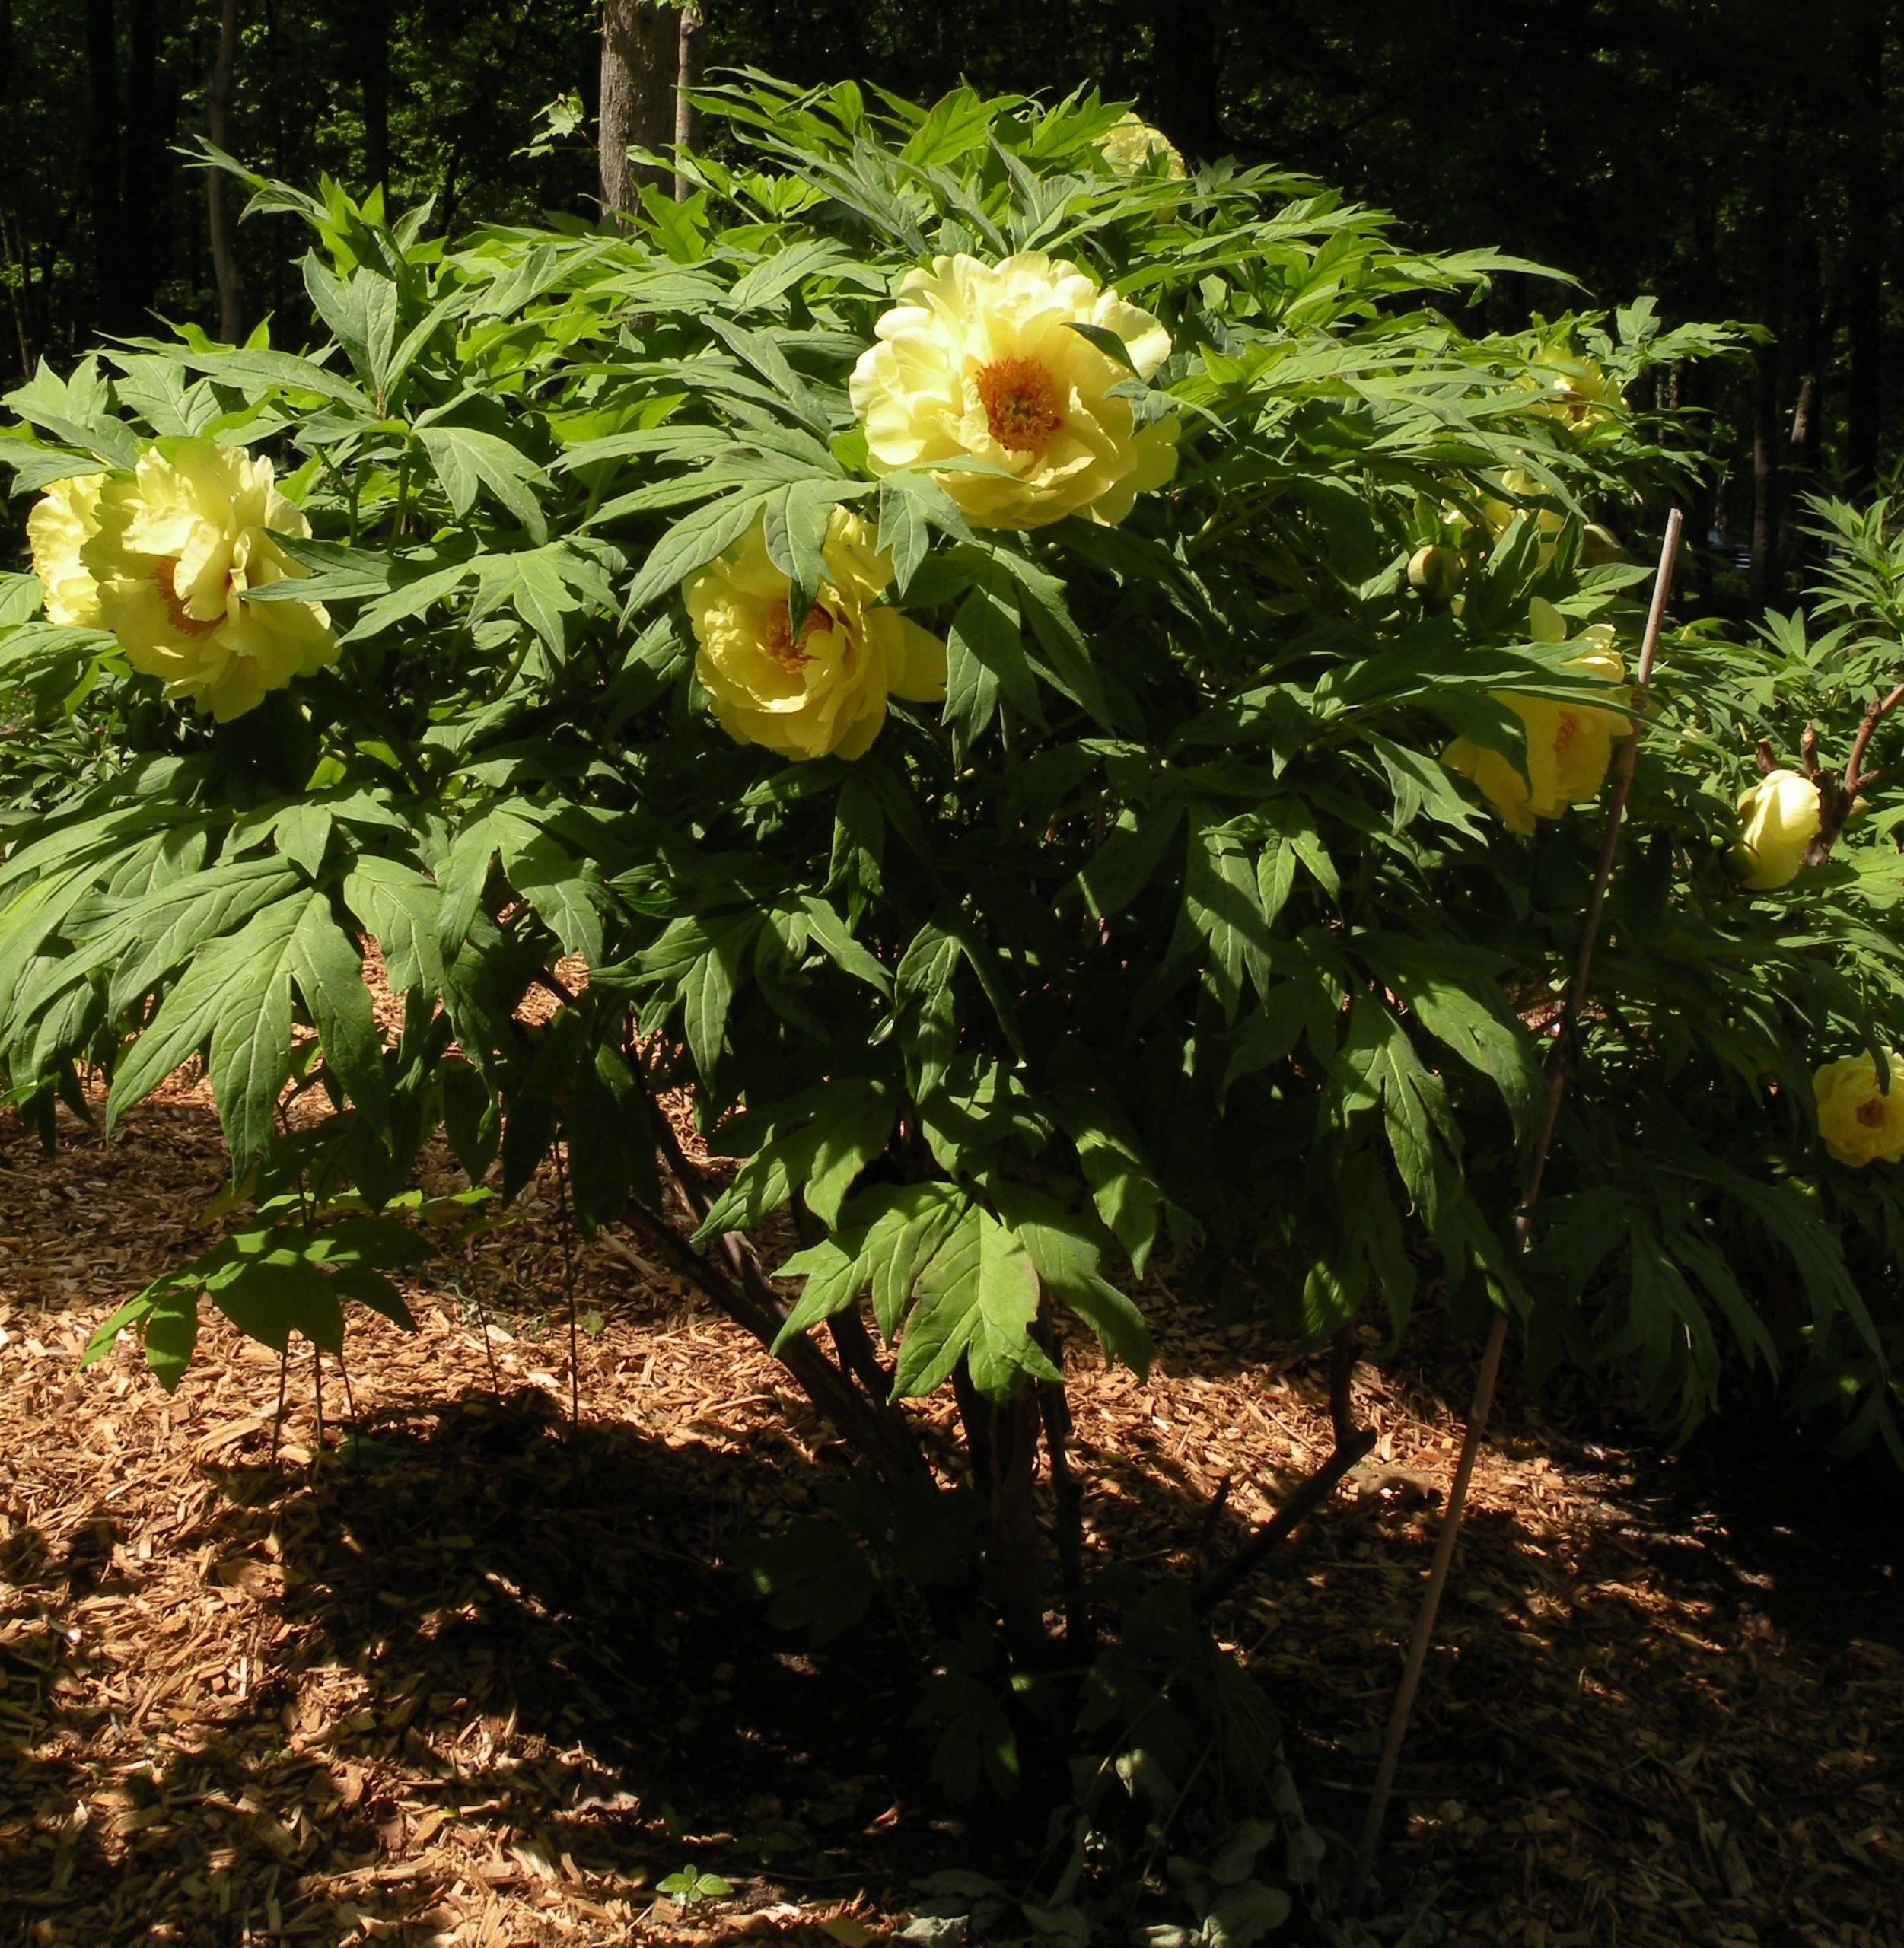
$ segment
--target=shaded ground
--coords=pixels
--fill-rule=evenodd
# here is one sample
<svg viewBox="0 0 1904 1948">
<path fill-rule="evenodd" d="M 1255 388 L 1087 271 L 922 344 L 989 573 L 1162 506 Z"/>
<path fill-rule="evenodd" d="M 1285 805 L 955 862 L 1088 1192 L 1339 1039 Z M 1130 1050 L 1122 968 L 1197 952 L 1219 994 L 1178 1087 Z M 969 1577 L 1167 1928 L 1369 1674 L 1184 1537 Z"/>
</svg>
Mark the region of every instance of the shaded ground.
<svg viewBox="0 0 1904 1948">
<path fill-rule="evenodd" d="M 371 1320 L 352 1340 L 349 1394 L 326 1361 L 321 1440 L 308 1350 L 291 1370 L 276 1457 L 277 1359 L 209 1324 L 201 1360 L 168 1402 L 129 1345 L 81 1375 L 76 1353 L 110 1307 L 193 1249 L 223 1155 L 204 1102 L 176 1084 L 106 1146 L 75 1125 L 56 1160 L 14 1142 L 0 1161 L 0 1941 L 65 1943 L 394 1941 L 480 1945 L 871 1938 L 932 1867 L 997 1867 L 998 1837 L 951 1816 L 925 1782 L 909 1652 L 871 1628 L 813 1656 L 768 1628 L 728 1557 L 807 1501 L 838 1456 L 775 1367 L 610 1232 L 578 1259 L 580 1426 L 568 1426 L 569 1350 L 552 1198 L 411 1282 L 416 1338 Z M 1785 1507 L 1731 1455 L 1670 1463 L 1646 1447 L 1594 1448 L 1535 1414 L 1514 1408 L 1487 1456 L 1399 1790 L 1393 1876 L 1438 1886 L 1451 1940 L 1479 1945 L 1904 1943 L 1904 1689 L 1896 1536 Z M 1358 1400 L 1383 1433 L 1378 1456 L 1219 1620 L 1310 1740 L 1292 1753 L 1316 1819 L 1354 1830 L 1457 1433 L 1432 1371 L 1372 1376 Z M 1081 1360 L 1075 1401 L 1094 1526 L 1106 1545 L 1161 1566 L 1215 1560 L 1328 1446 L 1318 1377 L 1265 1367 L 1247 1338 L 1205 1331 L 1163 1302 L 1161 1358 L 1148 1383 Z M 732 1894 L 688 1905 L 656 1890 L 683 1866 L 722 1876 Z"/>
</svg>

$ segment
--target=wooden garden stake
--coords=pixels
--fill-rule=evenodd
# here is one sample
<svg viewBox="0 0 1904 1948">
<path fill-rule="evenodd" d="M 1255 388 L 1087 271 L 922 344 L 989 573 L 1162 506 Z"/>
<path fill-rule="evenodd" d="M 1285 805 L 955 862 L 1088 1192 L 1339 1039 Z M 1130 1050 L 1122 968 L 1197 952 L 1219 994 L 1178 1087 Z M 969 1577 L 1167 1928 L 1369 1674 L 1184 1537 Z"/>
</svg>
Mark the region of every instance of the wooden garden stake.
<svg viewBox="0 0 1904 1948">
<path fill-rule="evenodd" d="M 1640 727 L 1683 532 L 1683 514 L 1676 508 L 1668 515 L 1632 700 L 1636 723 L 1623 745 L 1571 982 L 1555 1027 L 1543 1119 L 1532 1151 L 1516 1227 L 1517 1244 L 1524 1252 L 1565 1089 L 1568 1042 L 1582 1007 L 1637 756 Z M 1495 1316 L 1485 1342 L 1459 1457 L 1428 1577 L 1391 1711 L 1361 1838 L 1349 1897 L 1351 1908 L 1359 1906 L 1371 1871 L 1410 1718 L 1460 1533 L 1467 1491 L 1491 1408 L 1508 1327 L 1504 1310 Z"/>
</svg>

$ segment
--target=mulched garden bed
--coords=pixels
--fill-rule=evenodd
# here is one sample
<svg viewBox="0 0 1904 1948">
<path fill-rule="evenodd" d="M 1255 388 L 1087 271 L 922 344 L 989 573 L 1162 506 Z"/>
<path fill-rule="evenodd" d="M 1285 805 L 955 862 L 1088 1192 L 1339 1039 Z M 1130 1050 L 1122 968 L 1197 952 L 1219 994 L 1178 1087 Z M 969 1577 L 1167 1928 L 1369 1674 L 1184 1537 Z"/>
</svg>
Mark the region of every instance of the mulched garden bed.
<svg viewBox="0 0 1904 1948">
<path fill-rule="evenodd" d="M 554 1184 L 537 1186 L 521 1218 L 425 1265 L 406 1284 L 418 1335 L 368 1320 L 319 1379 L 303 1342 L 290 1371 L 207 1315 L 200 1359 L 168 1402 L 129 1343 L 82 1374 L 77 1356 L 96 1323 L 156 1272 L 202 1249 L 224 1154 L 204 1093 L 178 1079 L 107 1141 L 67 1119 L 56 1158 L 10 1134 L 0 1167 L 0 1937 L 33 1944 L 387 1941 L 472 1947 L 774 1939 L 856 1945 L 883 1936 L 925 1871 L 996 1866 L 998 1835 L 934 1795 L 908 1650 L 874 1625 L 818 1653 L 769 1628 L 731 1555 L 810 1502 L 841 1454 L 775 1365 L 613 1230 L 576 1250 L 574 1367 Z M 1673 1461 L 1647 1440 L 1601 1447 L 1514 1404 L 1478 1469 L 1469 1523 L 1399 1784 L 1390 1880 L 1428 1889 L 1456 1943 L 1893 1948 L 1904 1940 L 1904 1625 L 1896 1531 L 1787 1521 L 1728 1465 Z M 1301 1733 L 1291 1755 L 1317 1822 L 1353 1835 L 1453 1456 L 1466 1368 L 1453 1358 L 1366 1371 L 1357 1405 L 1382 1435 L 1377 1455 L 1218 1619 Z M 1093 1529 L 1109 1550 L 1163 1569 L 1212 1564 L 1329 1446 L 1321 1373 L 1278 1364 L 1249 1333 L 1217 1332 L 1158 1293 L 1159 1359 L 1147 1383 L 1077 1351 L 1075 1408 Z M 657 1889 L 682 1868 L 721 1876 L 732 1893 L 689 1903 Z M 439 1157 L 424 1188 L 463 1185 Z"/>
</svg>

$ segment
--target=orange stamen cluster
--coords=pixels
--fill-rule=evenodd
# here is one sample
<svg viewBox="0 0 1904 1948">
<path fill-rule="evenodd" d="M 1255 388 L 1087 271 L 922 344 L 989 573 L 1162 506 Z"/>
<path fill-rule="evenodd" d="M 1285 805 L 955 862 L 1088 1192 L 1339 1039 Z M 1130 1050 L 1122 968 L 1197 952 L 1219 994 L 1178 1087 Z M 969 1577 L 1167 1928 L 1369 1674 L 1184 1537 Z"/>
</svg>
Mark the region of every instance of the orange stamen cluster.
<svg viewBox="0 0 1904 1948">
<path fill-rule="evenodd" d="M 790 610 L 782 607 L 769 621 L 763 642 L 765 651 L 791 673 L 797 673 L 810 658 L 804 645 L 815 632 L 829 632 L 834 626 L 834 618 L 823 607 L 817 604 L 809 614 L 796 641 L 793 636 Z"/>
<path fill-rule="evenodd" d="M 1008 356 L 992 361 L 976 374 L 975 384 L 992 437 L 1003 447 L 1013 453 L 1040 454 L 1062 424 L 1053 381 L 1046 370 L 1035 361 L 1020 356 Z"/>
<path fill-rule="evenodd" d="M 1855 1112 L 1857 1121 L 1864 1126 L 1874 1128 L 1881 1127 L 1885 1119 L 1885 1109 L 1883 1103 L 1879 1097 L 1873 1097 L 1860 1103 Z"/>
<path fill-rule="evenodd" d="M 172 626 L 180 633 L 193 636 L 203 636 L 218 629 L 225 619 L 223 616 L 208 621 L 192 616 L 177 592 L 176 576 L 178 562 L 176 558 L 162 559 L 151 571 L 151 579 L 160 590 Z"/>
</svg>

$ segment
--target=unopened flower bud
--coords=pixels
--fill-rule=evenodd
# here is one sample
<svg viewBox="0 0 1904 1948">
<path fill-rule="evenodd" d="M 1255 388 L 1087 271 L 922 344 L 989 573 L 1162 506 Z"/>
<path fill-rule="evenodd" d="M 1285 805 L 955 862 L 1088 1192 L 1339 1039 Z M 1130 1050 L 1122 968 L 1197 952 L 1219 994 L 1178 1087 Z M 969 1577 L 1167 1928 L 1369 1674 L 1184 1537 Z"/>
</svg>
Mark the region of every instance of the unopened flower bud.
<svg viewBox="0 0 1904 1948">
<path fill-rule="evenodd" d="M 1411 587 L 1430 600 L 1444 602 L 1450 600 L 1462 584 L 1465 567 L 1458 551 L 1444 546 L 1431 544 L 1418 549 L 1409 562 L 1408 578 Z"/>
<path fill-rule="evenodd" d="M 1777 769 L 1742 794 L 1739 801 L 1740 836 L 1730 855 L 1733 867 L 1746 888 L 1759 890 L 1772 890 L 1788 884 L 1800 871 L 1807 850 L 1820 831 L 1823 804 L 1816 785 L 1799 772 Z"/>
</svg>

